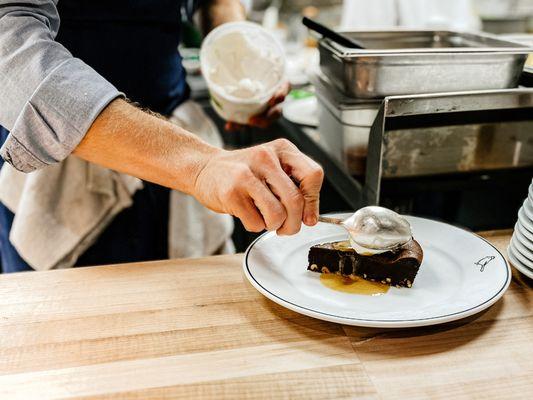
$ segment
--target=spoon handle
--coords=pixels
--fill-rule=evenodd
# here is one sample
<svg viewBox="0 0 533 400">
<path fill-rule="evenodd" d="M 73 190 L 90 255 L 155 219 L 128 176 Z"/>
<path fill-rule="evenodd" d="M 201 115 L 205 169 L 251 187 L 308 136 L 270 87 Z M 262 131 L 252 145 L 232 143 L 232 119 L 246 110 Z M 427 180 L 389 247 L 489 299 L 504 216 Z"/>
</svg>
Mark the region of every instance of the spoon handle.
<svg viewBox="0 0 533 400">
<path fill-rule="evenodd" d="M 318 219 L 318 221 L 326 223 L 334 224 L 338 225 L 342 225 L 343 224 L 343 220 L 338 218 L 328 217 L 323 216 L 319 216 Z"/>
</svg>

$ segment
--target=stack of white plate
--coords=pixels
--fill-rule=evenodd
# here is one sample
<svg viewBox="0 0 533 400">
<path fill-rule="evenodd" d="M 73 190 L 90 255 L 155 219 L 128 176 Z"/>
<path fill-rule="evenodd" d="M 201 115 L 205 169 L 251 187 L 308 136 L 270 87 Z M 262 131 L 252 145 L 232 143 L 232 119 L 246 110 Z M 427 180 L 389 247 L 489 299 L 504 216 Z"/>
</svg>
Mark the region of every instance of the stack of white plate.
<svg viewBox="0 0 533 400">
<path fill-rule="evenodd" d="M 518 214 L 518 218 L 511 241 L 508 248 L 508 256 L 510 261 L 514 267 L 528 277 L 533 279 L 533 181 L 529 188 L 528 196 L 520 209 Z"/>
</svg>

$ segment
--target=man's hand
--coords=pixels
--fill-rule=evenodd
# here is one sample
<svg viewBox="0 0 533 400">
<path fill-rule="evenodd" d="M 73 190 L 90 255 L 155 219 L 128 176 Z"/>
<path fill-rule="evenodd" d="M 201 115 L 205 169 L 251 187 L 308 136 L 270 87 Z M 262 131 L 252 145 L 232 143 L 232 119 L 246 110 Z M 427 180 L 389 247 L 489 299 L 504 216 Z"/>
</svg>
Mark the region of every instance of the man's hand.
<svg viewBox="0 0 533 400">
<path fill-rule="evenodd" d="M 289 82 L 285 82 L 273 96 L 269 101 L 267 109 L 261 114 L 251 117 L 247 126 L 266 128 L 281 116 L 282 112 L 281 103 L 284 101 L 290 90 L 290 86 Z M 225 130 L 231 132 L 235 132 L 243 129 L 245 126 L 234 122 L 228 121 L 225 126 Z"/>
<path fill-rule="evenodd" d="M 302 221 L 307 225 L 311 226 L 317 223 L 319 211 L 319 193 L 323 180 L 323 170 L 318 164 L 302 153 L 291 143 L 283 138 L 272 142 L 247 149 L 230 151 L 221 150 L 213 155 L 197 175 L 193 194 L 199 201 L 209 208 L 219 212 L 227 213 L 238 217 L 249 231 L 258 232 L 264 229 L 276 230 L 278 234 L 294 234 L 300 230 Z"/>
<path fill-rule="evenodd" d="M 281 234 L 292 234 L 299 231 L 302 221 L 307 225 L 316 225 L 319 211 L 319 193 L 323 179 L 323 171 L 318 164 L 300 152 L 292 143 L 283 139 L 246 149 L 231 151 L 214 148 L 194 135 L 162 119 L 140 110 L 118 98 L 102 111 L 74 152 L 79 157 L 91 162 L 193 195 L 204 205 L 216 211 L 228 213 L 240 218 L 246 228 L 251 231 L 274 230 Z"/>
</svg>

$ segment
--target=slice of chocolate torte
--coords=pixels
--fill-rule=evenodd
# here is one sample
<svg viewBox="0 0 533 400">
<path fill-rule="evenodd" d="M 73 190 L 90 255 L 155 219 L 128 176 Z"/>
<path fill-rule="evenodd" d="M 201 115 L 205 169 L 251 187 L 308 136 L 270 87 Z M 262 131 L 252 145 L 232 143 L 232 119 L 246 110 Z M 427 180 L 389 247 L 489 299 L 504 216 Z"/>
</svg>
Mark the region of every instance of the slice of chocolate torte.
<svg viewBox="0 0 533 400">
<path fill-rule="evenodd" d="M 350 245 L 348 241 L 320 244 L 311 247 L 308 256 L 309 265 L 308 270 L 321 273 L 335 273 L 345 276 L 355 275 L 369 280 L 400 287 L 411 287 L 415 279 L 423 258 L 423 250 L 417 241 L 413 239 L 395 251 L 389 251 L 384 253 L 366 256 L 358 254 Z"/>
</svg>

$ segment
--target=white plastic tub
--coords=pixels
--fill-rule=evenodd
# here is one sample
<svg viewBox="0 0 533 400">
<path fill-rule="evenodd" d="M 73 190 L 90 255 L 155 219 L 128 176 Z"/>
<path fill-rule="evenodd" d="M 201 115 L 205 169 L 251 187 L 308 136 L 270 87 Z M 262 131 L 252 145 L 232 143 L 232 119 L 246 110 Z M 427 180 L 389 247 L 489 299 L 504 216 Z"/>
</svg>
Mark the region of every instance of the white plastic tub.
<svg viewBox="0 0 533 400">
<path fill-rule="evenodd" d="M 224 24 L 210 32 L 203 42 L 200 54 L 201 68 L 209 90 L 212 104 L 217 113 L 226 120 L 244 124 L 248 123 L 251 117 L 264 111 L 267 107 L 268 102 L 284 81 L 285 69 L 285 58 L 283 48 L 273 35 L 259 25 L 249 22 L 236 22 Z"/>
</svg>

